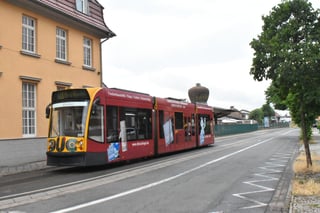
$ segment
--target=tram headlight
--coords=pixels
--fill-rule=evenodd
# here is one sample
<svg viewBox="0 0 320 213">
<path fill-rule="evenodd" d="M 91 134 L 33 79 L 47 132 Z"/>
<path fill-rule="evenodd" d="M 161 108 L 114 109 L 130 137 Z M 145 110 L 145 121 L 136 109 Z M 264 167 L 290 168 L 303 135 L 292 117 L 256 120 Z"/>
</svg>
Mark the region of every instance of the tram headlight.
<svg viewBox="0 0 320 213">
<path fill-rule="evenodd" d="M 50 139 L 48 143 L 48 147 L 49 151 L 54 151 L 55 147 L 55 140 L 54 139 Z"/>
<path fill-rule="evenodd" d="M 73 138 L 68 140 L 67 139 L 66 147 L 68 151 L 72 152 L 76 151 L 76 146 L 77 140 Z"/>
</svg>

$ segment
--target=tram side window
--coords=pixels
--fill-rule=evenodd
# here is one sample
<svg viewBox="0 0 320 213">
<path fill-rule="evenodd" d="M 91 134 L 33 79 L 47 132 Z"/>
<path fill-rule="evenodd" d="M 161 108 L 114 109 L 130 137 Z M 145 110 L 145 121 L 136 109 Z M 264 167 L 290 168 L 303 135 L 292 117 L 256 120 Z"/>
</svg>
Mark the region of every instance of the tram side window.
<svg viewBox="0 0 320 213">
<path fill-rule="evenodd" d="M 192 134 L 192 130 L 191 117 L 184 117 L 184 124 L 185 136 L 191 136 Z"/>
<path fill-rule="evenodd" d="M 196 131 L 195 128 L 196 130 L 195 125 L 195 114 L 192 114 L 191 122 L 192 130 L 192 136 L 194 136 Z"/>
<path fill-rule="evenodd" d="M 160 110 L 159 113 L 159 138 L 164 139 L 165 139 L 167 144 L 172 143 L 173 143 L 174 138 L 173 140 L 174 129 L 180 126 L 181 126 L 181 129 L 183 129 L 183 115 L 181 118 L 181 124 L 177 126 L 177 125 L 174 124 L 177 122 L 176 116 L 175 120 L 170 112 L 166 112 L 162 110 Z M 179 120 L 178 123 L 180 122 Z"/>
<path fill-rule="evenodd" d="M 210 117 L 211 116 L 204 114 L 200 114 L 199 117 L 199 122 L 200 130 L 204 130 L 205 134 L 206 135 L 212 134 L 211 133 L 211 127 L 210 120 L 211 122 Z M 201 134 L 201 131 L 200 132 Z"/>
<path fill-rule="evenodd" d="M 151 110 L 147 109 L 129 108 L 121 108 L 120 111 L 120 121 L 124 120 L 125 122 L 126 133 L 126 137 L 128 141 L 134 140 L 151 139 L 152 137 L 151 115 Z"/>
<path fill-rule="evenodd" d="M 123 114 L 121 114 L 121 120 L 125 120 L 125 123 L 126 137 L 128 141 L 132 140 L 136 140 L 137 138 L 136 121 L 137 117 L 136 113 L 134 109 L 125 108 L 123 111 Z"/>
<path fill-rule="evenodd" d="M 163 127 L 164 123 L 164 112 L 165 111 L 161 110 L 159 112 L 159 128 L 160 126 L 159 130 L 160 128 L 159 134 L 160 132 L 159 136 L 160 138 L 164 138 L 164 131 Z"/>
<path fill-rule="evenodd" d="M 175 129 L 183 129 L 183 113 L 179 112 L 175 112 Z"/>
<path fill-rule="evenodd" d="M 103 106 L 98 105 L 94 105 L 92 108 L 90 115 L 88 137 L 98 142 L 104 142 L 104 117 Z"/>
<path fill-rule="evenodd" d="M 118 107 L 114 106 L 107 106 L 107 141 L 110 142 L 118 142 L 119 140 L 119 134 L 118 125 L 119 121 L 118 114 Z"/>
<path fill-rule="evenodd" d="M 138 113 L 138 127 L 137 129 L 138 139 L 151 139 L 152 137 L 152 132 L 151 115 L 151 110 L 139 110 Z"/>
</svg>

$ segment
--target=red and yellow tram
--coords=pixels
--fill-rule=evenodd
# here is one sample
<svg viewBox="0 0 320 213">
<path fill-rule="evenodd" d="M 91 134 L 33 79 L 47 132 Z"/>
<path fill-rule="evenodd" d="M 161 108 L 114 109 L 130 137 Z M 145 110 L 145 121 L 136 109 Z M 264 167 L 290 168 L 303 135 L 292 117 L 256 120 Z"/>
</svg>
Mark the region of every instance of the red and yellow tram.
<svg viewBox="0 0 320 213">
<path fill-rule="evenodd" d="M 84 166 L 99 165 L 128 160 L 159 155 L 209 145 L 214 143 L 213 120 L 213 108 L 203 104 L 193 104 L 182 100 L 154 97 L 147 94 L 112 88 L 90 88 L 86 89 L 71 89 L 52 92 L 52 99 L 46 114 L 49 119 L 49 128 L 47 156 L 47 164 L 58 166 Z"/>
</svg>

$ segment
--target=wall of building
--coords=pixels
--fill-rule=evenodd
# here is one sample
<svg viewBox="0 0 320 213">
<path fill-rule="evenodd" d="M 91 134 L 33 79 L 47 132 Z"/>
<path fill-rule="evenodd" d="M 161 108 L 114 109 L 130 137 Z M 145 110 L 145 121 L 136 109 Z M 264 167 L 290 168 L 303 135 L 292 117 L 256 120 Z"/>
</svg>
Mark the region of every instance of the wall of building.
<svg viewBox="0 0 320 213">
<path fill-rule="evenodd" d="M 43 137 L 47 136 L 48 122 L 45 117 L 45 109 L 50 100 L 52 91 L 57 90 L 57 86 L 61 84 L 65 86 L 69 85 L 73 88 L 92 87 L 96 87 L 101 86 L 100 39 L 55 21 L 19 7 L 0 1 L 0 27 L 1 31 L 0 36 L 0 103 L 0 139 L 15 138 L 19 138 L 23 137 L 22 132 L 22 81 L 28 81 L 35 84 L 36 86 L 36 137 Z M 22 46 L 22 18 L 23 14 L 36 19 L 36 52 L 40 57 L 35 57 L 21 54 Z M 68 59 L 69 65 L 56 62 L 56 28 L 59 27 L 67 31 L 68 45 Z M 83 37 L 91 38 L 93 42 L 93 54 L 92 59 L 94 71 L 83 69 Z"/>
</svg>

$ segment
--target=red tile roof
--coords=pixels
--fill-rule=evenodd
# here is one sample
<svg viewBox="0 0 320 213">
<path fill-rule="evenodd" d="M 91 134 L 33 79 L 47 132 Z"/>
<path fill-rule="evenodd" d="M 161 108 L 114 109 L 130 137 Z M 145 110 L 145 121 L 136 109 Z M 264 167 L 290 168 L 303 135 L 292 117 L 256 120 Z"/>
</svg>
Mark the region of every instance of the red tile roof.
<svg viewBox="0 0 320 213">
<path fill-rule="evenodd" d="M 50 13 L 54 13 L 59 14 L 70 20 L 78 25 L 86 25 L 87 29 L 90 28 L 94 28 L 102 38 L 109 38 L 115 36 L 115 35 L 107 26 L 104 21 L 103 12 L 103 6 L 96 0 L 88 0 L 89 10 L 88 14 L 82 13 L 76 9 L 76 0 L 27 0 L 29 1 L 23 0 L 7 0 L 7 1 L 18 5 L 26 8 L 35 10 L 40 13 L 50 16 L 52 14 L 46 13 L 44 9 L 50 11 Z"/>
</svg>

